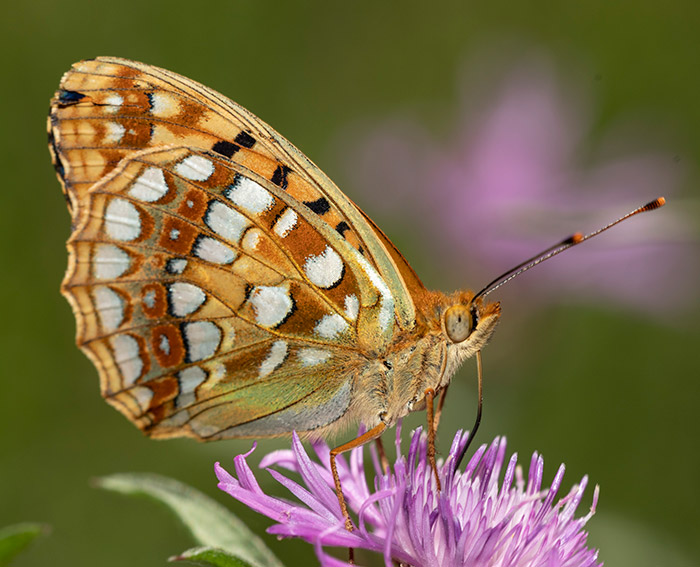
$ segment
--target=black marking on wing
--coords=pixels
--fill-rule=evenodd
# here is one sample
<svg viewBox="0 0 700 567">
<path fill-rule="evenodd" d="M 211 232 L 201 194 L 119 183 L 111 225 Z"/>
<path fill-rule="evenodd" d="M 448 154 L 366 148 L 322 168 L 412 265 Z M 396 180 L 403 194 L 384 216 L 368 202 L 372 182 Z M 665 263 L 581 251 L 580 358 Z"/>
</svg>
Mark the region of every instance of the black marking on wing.
<svg viewBox="0 0 700 567">
<path fill-rule="evenodd" d="M 283 189 L 286 189 L 288 185 L 287 175 L 291 170 L 288 166 L 284 165 L 279 165 L 274 172 L 271 178 L 272 183 Z"/>
<path fill-rule="evenodd" d="M 56 171 L 61 180 L 65 182 L 65 169 L 60 157 L 58 149 L 53 132 L 52 128 L 48 133 L 48 140 L 52 151 L 51 151 L 53 158 L 53 164 Z"/>
<path fill-rule="evenodd" d="M 154 93 L 152 92 L 151 92 L 146 93 L 146 94 L 149 104 L 149 108 L 150 112 L 153 112 L 155 105 L 154 97 Z"/>
<path fill-rule="evenodd" d="M 246 148 L 250 148 L 257 142 L 247 131 L 242 131 L 235 137 L 234 142 L 240 146 Z"/>
<path fill-rule="evenodd" d="M 252 292 L 254 288 L 253 284 L 247 283 L 245 285 L 244 298 L 244 302 L 248 301 Z"/>
<path fill-rule="evenodd" d="M 69 106 L 77 103 L 81 100 L 87 96 L 75 91 L 63 90 L 58 91 L 58 101 L 59 105 L 64 106 Z"/>
<path fill-rule="evenodd" d="M 344 221 L 340 221 L 336 226 L 335 229 L 342 237 L 346 231 L 350 229 L 349 225 Z"/>
<path fill-rule="evenodd" d="M 322 215 L 326 213 L 330 210 L 330 205 L 328 201 L 325 197 L 321 197 L 314 201 L 304 201 L 304 203 L 310 210 L 318 215 Z"/>
<path fill-rule="evenodd" d="M 240 150 L 240 146 L 228 141 L 223 140 L 216 142 L 212 148 L 213 151 L 230 159 L 236 152 Z"/>
</svg>

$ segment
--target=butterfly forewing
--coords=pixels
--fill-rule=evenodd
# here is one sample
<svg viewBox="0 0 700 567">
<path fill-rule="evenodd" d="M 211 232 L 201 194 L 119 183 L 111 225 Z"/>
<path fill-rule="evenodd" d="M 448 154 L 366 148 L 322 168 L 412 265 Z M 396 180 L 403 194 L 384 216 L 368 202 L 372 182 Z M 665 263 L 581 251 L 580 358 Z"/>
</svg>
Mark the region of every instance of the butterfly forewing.
<svg viewBox="0 0 700 567">
<path fill-rule="evenodd" d="M 294 197 L 298 206 L 305 206 L 361 253 L 382 276 L 393 297 L 397 322 L 401 328 L 411 328 L 415 318 L 415 309 L 395 257 L 389 254 L 359 210 L 313 163 L 273 129 L 246 110 L 217 92 L 169 71 L 131 61 L 114 58 L 100 58 L 78 63 L 64 77 L 53 101 L 49 124 L 50 140 L 56 168 L 70 202 L 75 225 L 79 222 L 82 201 L 90 187 L 116 167 L 122 159 L 141 149 L 173 144 L 213 151 L 257 173 Z M 407 264 L 401 257 L 398 264 Z"/>
</svg>

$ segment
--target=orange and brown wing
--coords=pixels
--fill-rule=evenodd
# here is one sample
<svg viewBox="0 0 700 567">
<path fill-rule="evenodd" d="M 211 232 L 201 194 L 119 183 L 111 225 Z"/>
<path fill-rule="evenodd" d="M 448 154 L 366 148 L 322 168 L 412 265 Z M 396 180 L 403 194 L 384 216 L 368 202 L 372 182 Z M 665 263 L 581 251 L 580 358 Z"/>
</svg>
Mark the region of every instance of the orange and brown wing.
<svg viewBox="0 0 700 567">
<path fill-rule="evenodd" d="M 395 256 L 389 253 L 359 210 L 314 163 L 273 129 L 244 108 L 213 90 L 170 71 L 125 59 L 102 57 L 77 63 L 64 76 L 52 101 L 49 122 L 50 146 L 56 170 L 68 199 L 76 226 L 79 220 L 80 204 L 90 187 L 116 167 L 121 160 L 139 150 L 167 145 L 179 145 L 213 151 L 259 174 L 285 191 L 316 214 L 320 220 L 336 230 L 352 247 L 361 252 L 383 277 L 395 300 L 397 324 L 404 329 L 412 327 L 415 317 L 415 308 Z"/>
<path fill-rule="evenodd" d="M 353 377 L 368 356 L 382 352 L 402 329 L 408 329 L 416 322 L 412 295 L 425 291 L 416 275 L 385 235 L 306 157 L 262 121 L 218 93 L 179 75 L 140 63 L 110 58 L 79 62 L 63 78 L 51 106 L 49 129 L 51 153 L 72 210 L 74 232 L 69 242 L 70 262 L 63 289 L 74 310 L 78 324 L 78 343 L 98 367 L 104 397 L 148 433 L 158 436 L 190 435 L 204 439 L 239 436 L 270 436 L 295 430 L 310 431 L 347 419 L 353 396 Z"/>
</svg>

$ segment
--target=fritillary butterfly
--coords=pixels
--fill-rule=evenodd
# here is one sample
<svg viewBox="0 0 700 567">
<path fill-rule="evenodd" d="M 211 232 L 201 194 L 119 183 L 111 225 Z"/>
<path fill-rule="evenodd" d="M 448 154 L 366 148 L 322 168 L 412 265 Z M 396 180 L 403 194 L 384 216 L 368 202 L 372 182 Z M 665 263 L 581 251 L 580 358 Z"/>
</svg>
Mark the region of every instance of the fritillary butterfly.
<svg viewBox="0 0 700 567">
<path fill-rule="evenodd" d="M 329 436 L 361 422 L 369 433 L 334 450 L 332 459 L 342 451 L 376 437 L 410 411 L 427 407 L 433 440 L 433 397 L 444 392 L 461 363 L 484 347 L 499 321 L 500 305 L 483 301 L 484 293 L 461 291 L 449 294 L 427 290 L 408 263 L 380 229 L 293 145 L 248 111 L 211 89 L 171 72 L 133 61 L 104 57 L 77 63 L 64 76 L 52 101 L 48 126 L 52 158 L 71 211 L 73 232 L 68 242 L 69 264 L 62 288 L 77 318 L 77 343 L 98 368 L 103 397 L 146 433 L 154 437 L 190 436 L 202 440 L 286 435 L 293 430 L 311 437 Z M 336 473 L 340 505 L 348 518 Z"/>
</svg>

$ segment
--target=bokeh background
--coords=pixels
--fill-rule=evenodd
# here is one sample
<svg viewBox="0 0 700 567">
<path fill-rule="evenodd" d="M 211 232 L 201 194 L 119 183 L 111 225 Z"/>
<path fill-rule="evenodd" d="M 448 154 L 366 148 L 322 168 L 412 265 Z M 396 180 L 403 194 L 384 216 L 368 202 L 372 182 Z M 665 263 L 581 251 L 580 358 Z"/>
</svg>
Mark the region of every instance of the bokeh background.
<svg viewBox="0 0 700 567">
<path fill-rule="evenodd" d="M 700 555 L 699 472 L 700 339 L 698 277 L 700 214 L 698 164 L 700 156 L 700 6 L 692 1 L 644 2 L 428 2 L 200 2 L 124 0 L 110 3 L 40 0 L 6 5 L 0 27 L 2 70 L 0 157 L 3 172 L 0 243 L 0 526 L 27 520 L 48 523 L 52 531 L 16 561 L 16 566 L 165 565 L 167 557 L 192 546 L 188 535 L 163 508 L 91 488 L 91 478 L 120 471 L 156 471 L 188 483 L 226 504 L 262 534 L 268 523 L 217 492 L 212 465 L 250 448 L 249 440 L 202 445 L 189 441 L 150 442 L 100 399 L 95 369 L 74 345 L 74 318 L 58 290 L 65 267 L 69 220 L 45 144 L 45 117 L 50 97 L 71 62 L 100 55 L 119 55 L 172 69 L 221 91 L 272 124 L 316 162 L 387 232 L 431 288 L 478 287 L 514 263 L 575 230 L 589 230 L 663 193 L 668 206 L 557 258 L 493 293 L 503 303 L 503 323 L 484 353 L 486 406 L 480 441 L 504 435 L 525 464 L 534 449 L 544 454 L 548 481 L 561 461 L 567 463 L 566 487 L 588 474 L 601 488 L 600 506 L 590 525 L 590 542 L 609 566 L 691 566 Z M 455 378 L 440 431 L 445 444 L 458 427 L 470 427 L 475 399 L 475 368 L 469 363 Z M 307 544 L 264 538 L 287 565 L 314 564 Z M 255 457 L 281 444 L 262 442 Z M 410 418 L 410 427 L 423 423 L 423 414 Z"/>
</svg>

